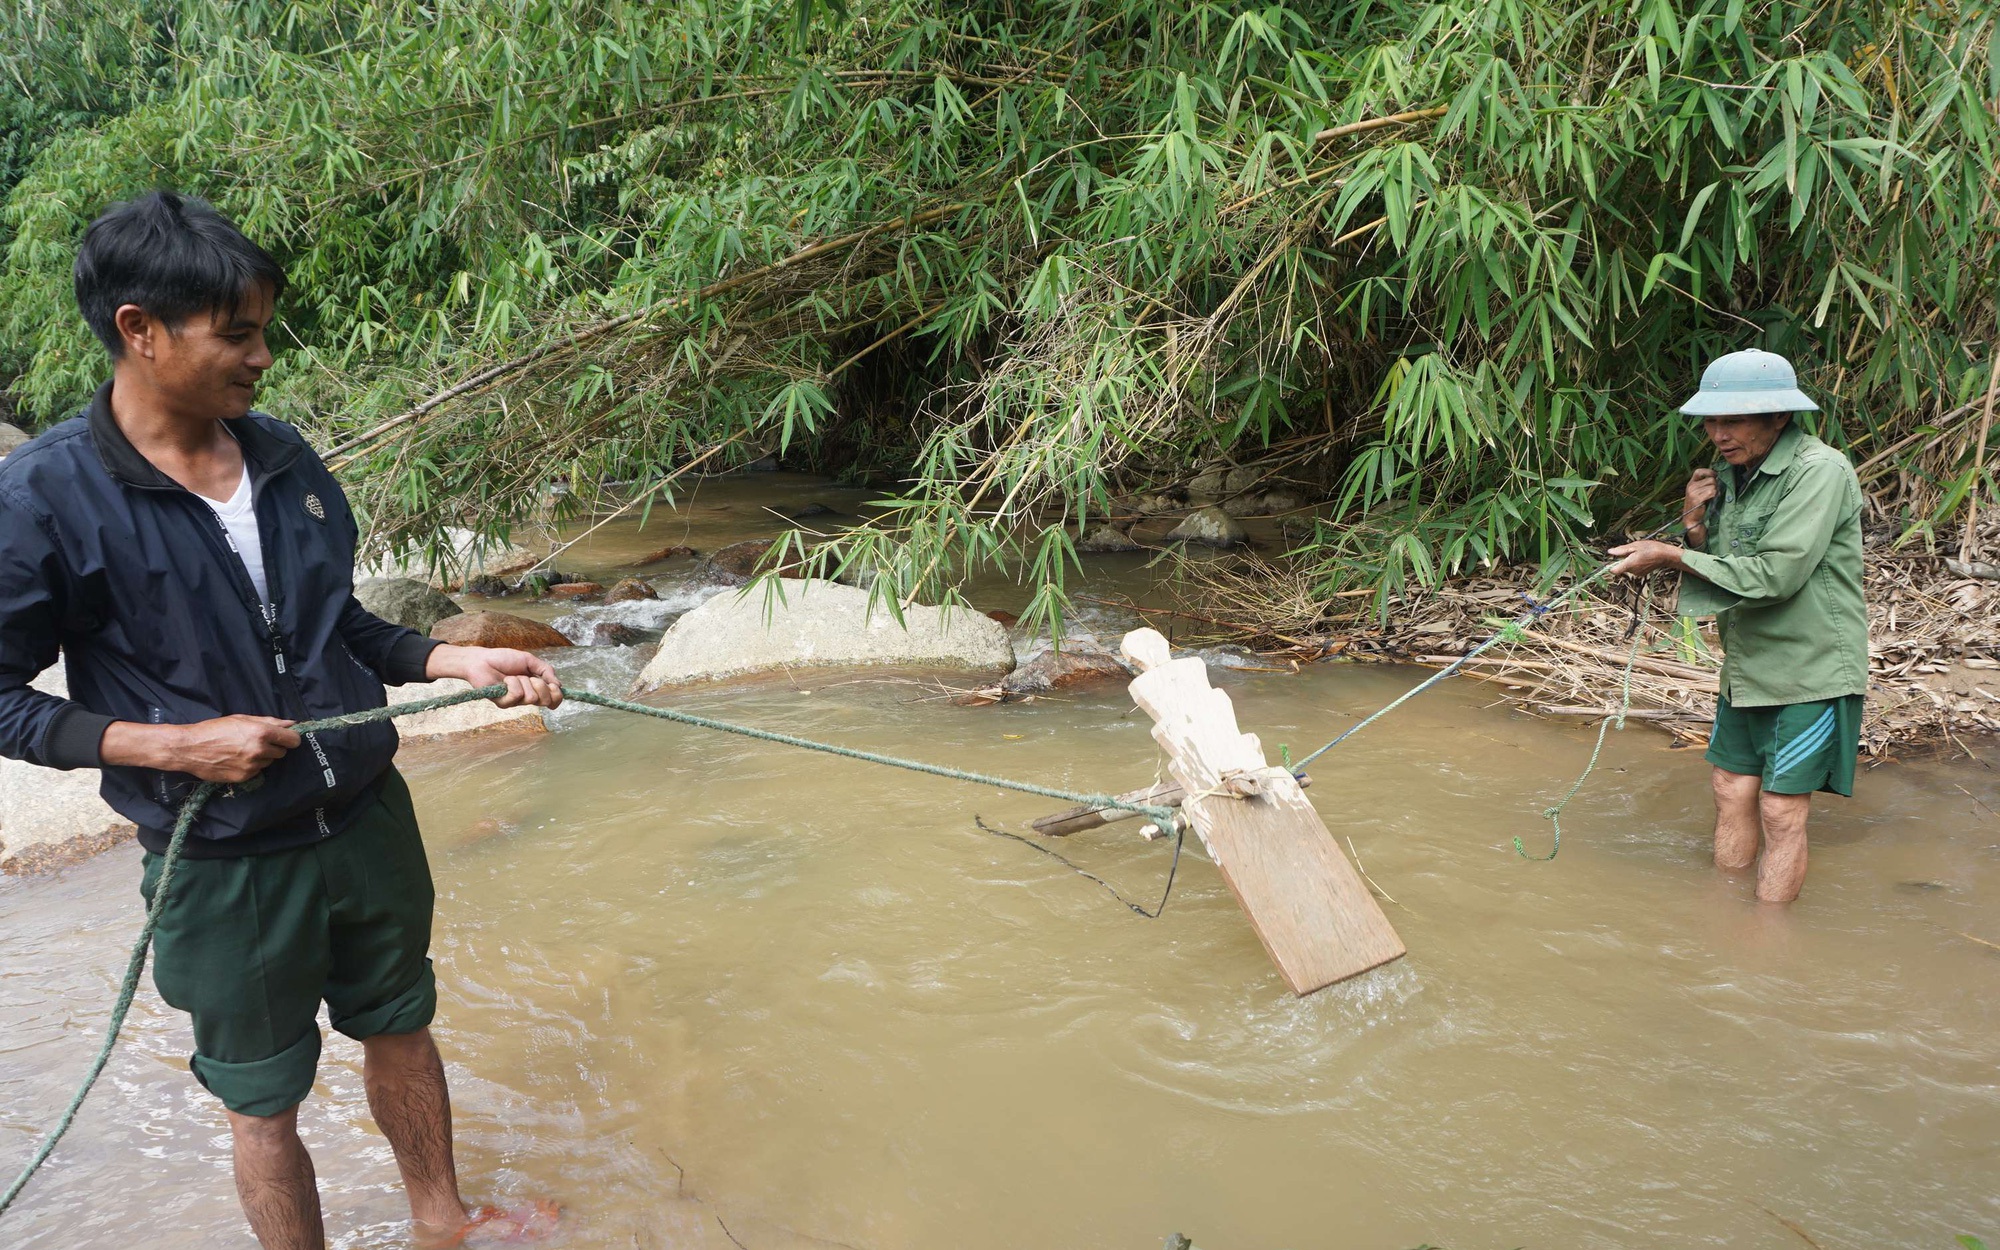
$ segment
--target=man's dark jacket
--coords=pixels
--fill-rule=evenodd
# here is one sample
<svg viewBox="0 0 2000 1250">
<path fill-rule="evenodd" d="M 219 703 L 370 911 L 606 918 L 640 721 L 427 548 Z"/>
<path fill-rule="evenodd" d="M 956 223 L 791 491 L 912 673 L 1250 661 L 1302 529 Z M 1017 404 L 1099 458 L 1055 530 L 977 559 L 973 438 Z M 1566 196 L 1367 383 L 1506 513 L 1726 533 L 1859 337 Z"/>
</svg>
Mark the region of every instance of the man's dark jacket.
<svg viewBox="0 0 2000 1250">
<path fill-rule="evenodd" d="M 160 851 L 196 779 L 186 774 L 102 765 L 99 742 L 111 721 L 186 724 L 237 713 L 306 721 L 383 705 L 387 683 L 422 681 L 432 641 L 367 613 L 351 594 L 357 529 L 342 489 L 294 429 L 260 413 L 224 423 L 241 445 L 248 466 L 272 604 L 267 614 L 215 510 L 139 456 L 111 417 L 108 382 L 84 412 L 0 460 L 0 754 L 59 769 L 102 767 L 104 800 L 138 826 L 141 843 Z M 251 783 L 218 793 L 202 812 L 185 852 L 198 858 L 255 854 L 301 846 L 339 833 L 388 769 L 397 745 L 395 730 L 387 722 L 313 735 Z M 31 690 L 29 682 L 57 661 L 59 648 L 66 661 L 69 701 Z"/>
</svg>

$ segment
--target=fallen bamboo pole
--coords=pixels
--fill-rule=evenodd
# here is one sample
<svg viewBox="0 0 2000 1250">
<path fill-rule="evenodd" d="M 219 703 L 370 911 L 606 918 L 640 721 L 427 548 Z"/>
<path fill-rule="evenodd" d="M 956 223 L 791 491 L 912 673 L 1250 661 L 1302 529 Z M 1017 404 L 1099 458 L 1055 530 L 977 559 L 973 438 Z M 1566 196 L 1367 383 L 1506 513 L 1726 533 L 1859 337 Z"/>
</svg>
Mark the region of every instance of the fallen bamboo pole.
<svg viewBox="0 0 2000 1250">
<path fill-rule="evenodd" d="M 1664 661 L 1648 662 L 1644 656 L 1635 667 L 1640 671 L 1707 692 L 1714 692 L 1718 687 L 1717 675 Z M 1470 666 L 1483 666 L 1498 670 L 1517 669 L 1525 672 L 1566 673 L 1577 667 L 1554 662 L 1494 657 L 1476 657 L 1466 662 Z M 1422 655 L 1413 657 L 1417 663 L 1446 665 L 1458 661 L 1461 657 L 1445 655 Z M 1584 652 L 1610 660 L 1610 655 L 1584 647 Z"/>
<path fill-rule="evenodd" d="M 1572 706 L 1536 704 L 1534 710 L 1544 715 L 1598 718 L 1621 716 L 1620 710 L 1616 707 Z M 1625 719 L 1656 721 L 1680 720 L 1692 723 L 1707 723 L 1710 718 L 1670 709 L 1627 709 L 1621 714 Z"/>
</svg>

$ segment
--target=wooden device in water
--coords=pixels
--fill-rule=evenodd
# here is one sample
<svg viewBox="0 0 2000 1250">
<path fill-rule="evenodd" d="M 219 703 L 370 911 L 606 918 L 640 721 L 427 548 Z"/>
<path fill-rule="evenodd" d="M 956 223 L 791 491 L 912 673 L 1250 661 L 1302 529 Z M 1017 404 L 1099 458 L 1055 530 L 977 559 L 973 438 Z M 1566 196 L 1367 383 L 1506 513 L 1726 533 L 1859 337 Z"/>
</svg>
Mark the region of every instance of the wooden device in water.
<svg viewBox="0 0 2000 1250">
<path fill-rule="evenodd" d="M 1180 805 L 1290 989 L 1303 996 L 1403 956 L 1405 946 L 1288 769 L 1268 764 L 1257 736 L 1240 732 L 1228 694 L 1210 687 L 1205 664 L 1199 657 L 1172 658 L 1166 639 L 1155 630 L 1143 627 L 1124 636 L 1121 652 L 1139 673 L 1129 686 L 1135 702 L 1155 720 L 1154 738 L 1169 754 L 1169 770 L 1186 797 Z"/>
</svg>

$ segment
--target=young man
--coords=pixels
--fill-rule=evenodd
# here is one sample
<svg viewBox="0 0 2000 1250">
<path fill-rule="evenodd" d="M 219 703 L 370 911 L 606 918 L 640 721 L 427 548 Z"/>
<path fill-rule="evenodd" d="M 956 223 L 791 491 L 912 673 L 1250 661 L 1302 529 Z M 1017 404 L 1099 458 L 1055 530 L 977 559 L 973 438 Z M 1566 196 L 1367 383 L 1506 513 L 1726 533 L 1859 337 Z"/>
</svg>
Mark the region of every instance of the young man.
<svg viewBox="0 0 2000 1250">
<path fill-rule="evenodd" d="M 1767 902 L 1790 903 L 1800 892 L 1807 868 L 1807 815 L 1812 792 L 1852 795 L 1868 669 L 1867 624 L 1862 586 L 1861 493 L 1854 470 L 1842 454 L 1794 424 L 1791 413 L 1816 410 L 1784 357 L 1751 349 L 1721 357 L 1705 371 L 1699 391 L 1680 411 L 1700 417 L 1722 463 L 1695 472 L 1684 491 L 1685 547 L 1648 540 L 1613 548 L 1614 573 L 1641 575 L 1664 567 L 1682 570 L 1679 610 L 1683 616 L 1716 615 L 1725 656 L 1708 759 L 1717 812 L 1714 855 L 1717 866 L 1740 871 L 1757 862 L 1757 898 Z"/>
<path fill-rule="evenodd" d="M 0 467 L 0 752 L 50 768 L 101 768 L 104 799 L 137 825 L 145 854 L 142 894 L 150 898 L 177 809 L 200 780 L 227 783 L 194 825 L 154 939 L 154 980 L 163 1000 L 193 1015 L 193 1074 L 227 1107 L 239 1195 L 254 1233 L 269 1250 L 316 1250 L 324 1244 L 312 1164 L 296 1132 L 297 1106 L 311 1090 L 322 1039 L 314 1017 L 323 999 L 334 1027 L 363 1043 L 369 1107 L 395 1152 L 420 1235 L 450 1245 L 480 1222 L 545 1223 L 554 1216 L 468 1212 L 457 1189 L 444 1070 L 428 1029 L 437 998 L 428 956 L 434 891 L 407 789 L 391 763 L 397 735 L 386 723 L 303 737 L 293 723 L 383 705 L 385 684 L 449 677 L 508 687 L 502 705 L 558 706 L 562 690 L 547 663 L 526 652 L 444 646 L 367 614 L 351 596 L 356 527 L 340 487 L 294 429 L 250 409 L 258 379 L 273 361 L 264 336 L 286 281 L 278 264 L 206 203 L 160 192 L 111 208 L 85 231 L 74 272 L 80 312 L 111 355 L 112 375 L 84 412 L 9 455 Z M 28 684 L 62 655 L 71 699 L 43 695 Z"/>
</svg>

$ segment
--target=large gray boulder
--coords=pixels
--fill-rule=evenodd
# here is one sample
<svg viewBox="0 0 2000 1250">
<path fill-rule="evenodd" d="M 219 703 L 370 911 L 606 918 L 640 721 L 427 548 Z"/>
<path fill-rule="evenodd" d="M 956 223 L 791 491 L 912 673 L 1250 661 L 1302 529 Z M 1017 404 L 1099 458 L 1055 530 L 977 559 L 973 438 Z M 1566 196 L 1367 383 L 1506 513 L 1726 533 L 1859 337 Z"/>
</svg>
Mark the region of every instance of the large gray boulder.
<svg viewBox="0 0 2000 1250">
<path fill-rule="evenodd" d="M 95 769 L 54 770 L 0 757 L 0 871 L 17 874 L 54 868 L 114 845 L 132 834 L 132 826 L 103 802 L 98 793 L 100 774 Z M 35 689 L 60 697 L 67 697 L 66 675 L 61 663 L 32 682 Z"/>
<path fill-rule="evenodd" d="M 871 607 L 869 591 L 832 582 L 785 578 L 772 583 L 782 590 L 782 602 L 755 586 L 746 593 L 721 593 L 683 615 L 668 632 L 636 683 L 635 692 L 804 667 L 879 666 L 934 668 L 1002 674 L 1014 668 L 1014 650 L 1005 626 L 975 611 L 914 605 L 903 608 L 901 622 L 884 606 Z"/>
<path fill-rule="evenodd" d="M 1242 526 L 1219 507 L 1204 507 L 1191 515 L 1165 537 L 1170 541 L 1188 542 L 1222 548 L 1237 546 L 1246 541 L 1246 534 Z"/>
<path fill-rule="evenodd" d="M 30 436 L 12 424 L 0 423 L 0 458 L 4 458 L 19 447 L 30 441 Z"/>
<path fill-rule="evenodd" d="M 450 598 L 426 582 L 410 578 L 368 578 L 356 584 L 354 593 L 361 606 L 381 619 L 410 628 L 427 635 L 440 620 L 461 614 L 463 610 Z"/>
</svg>

